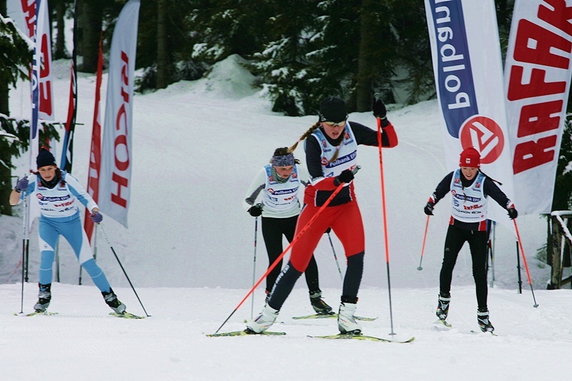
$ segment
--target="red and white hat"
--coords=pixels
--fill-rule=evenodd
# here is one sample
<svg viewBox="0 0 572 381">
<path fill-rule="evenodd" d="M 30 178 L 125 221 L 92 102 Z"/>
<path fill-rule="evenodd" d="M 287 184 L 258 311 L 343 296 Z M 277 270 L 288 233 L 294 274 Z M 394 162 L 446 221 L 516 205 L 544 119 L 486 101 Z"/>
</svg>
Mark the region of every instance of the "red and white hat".
<svg viewBox="0 0 572 381">
<path fill-rule="evenodd" d="M 480 168 L 480 154 L 475 148 L 470 147 L 463 150 L 460 155 L 460 159 L 459 166 L 461 167 L 465 167 Z"/>
</svg>

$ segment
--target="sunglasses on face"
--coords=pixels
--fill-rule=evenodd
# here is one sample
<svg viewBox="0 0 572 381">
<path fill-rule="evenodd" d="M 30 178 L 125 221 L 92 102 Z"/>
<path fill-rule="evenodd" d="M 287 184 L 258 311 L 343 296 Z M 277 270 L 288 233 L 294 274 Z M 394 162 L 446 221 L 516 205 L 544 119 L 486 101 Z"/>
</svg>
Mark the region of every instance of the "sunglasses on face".
<svg viewBox="0 0 572 381">
<path fill-rule="evenodd" d="M 341 127 L 345 125 L 346 121 L 344 120 L 340 122 L 323 121 L 323 123 L 327 125 L 327 126 L 334 127 Z"/>
</svg>

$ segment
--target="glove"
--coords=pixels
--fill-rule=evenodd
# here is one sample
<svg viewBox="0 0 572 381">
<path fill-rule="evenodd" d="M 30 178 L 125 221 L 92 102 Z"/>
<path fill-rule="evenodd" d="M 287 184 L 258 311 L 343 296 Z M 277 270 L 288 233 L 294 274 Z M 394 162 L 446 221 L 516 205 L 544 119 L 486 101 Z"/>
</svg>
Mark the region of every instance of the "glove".
<svg viewBox="0 0 572 381">
<path fill-rule="evenodd" d="M 257 204 L 248 209 L 248 212 L 251 216 L 256 217 L 261 216 L 263 207 L 261 203 Z"/>
<path fill-rule="evenodd" d="M 334 183 L 335 185 L 339 185 L 342 183 L 347 183 L 351 182 L 354 178 L 354 175 L 352 171 L 348 169 L 344 170 L 342 173 L 336 177 L 335 178 Z"/>
<path fill-rule="evenodd" d="M 429 215 L 433 215 L 433 212 L 435 203 L 430 201 L 429 200 L 424 208 L 424 213 L 429 216 Z"/>
<path fill-rule="evenodd" d="M 513 219 L 517 218 L 518 214 L 517 210 L 512 206 L 507 209 L 508 215 L 510 219 Z"/>
<path fill-rule="evenodd" d="M 376 99 L 374 98 L 372 107 L 373 113 L 373 114 L 376 118 L 380 118 L 382 119 L 386 117 L 387 111 L 386 107 L 385 105 L 381 99 Z"/>
<path fill-rule="evenodd" d="M 27 176 L 22 177 L 24 178 L 18 180 L 14 190 L 19 193 L 27 189 L 29 184 L 29 182 Z"/>
<path fill-rule="evenodd" d="M 97 212 L 90 214 L 90 216 L 91 220 L 95 223 L 99 223 L 102 222 L 103 218 L 103 215 L 101 213 Z"/>
</svg>

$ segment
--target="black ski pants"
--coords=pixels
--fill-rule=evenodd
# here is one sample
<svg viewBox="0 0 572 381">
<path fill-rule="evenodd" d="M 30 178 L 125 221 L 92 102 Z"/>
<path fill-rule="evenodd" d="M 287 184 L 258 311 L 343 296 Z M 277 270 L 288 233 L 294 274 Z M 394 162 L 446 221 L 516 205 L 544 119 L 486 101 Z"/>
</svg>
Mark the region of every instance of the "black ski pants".
<svg viewBox="0 0 572 381">
<path fill-rule="evenodd" d="M 285 236 L 288 242 L 292 241 L 294 237 L 298 216 L 294 216 L 289 218 L 278 218 L 262 217 L 262 232 L 268 256 L 270 266 L 283 251 L 283 236 Z M 305 272 L 306 281 L 310 293 L 319 292 L 318 266 L 313 255 Z M 274 284 L 282 269 L 282 260 L 269 274 L 266 279 L 266 292 L 270 293 Z"/>
<path fill-rule="evenodd" d="M 459 253 L 465 242 L 468 242 L 472 260 L 472 271 L 475 284 L 477 301 L 479 310 L 487 310 L 487 296 L 488 292 L 487 283 L 487 247 L 488 233 L 484 231 L 467 230 L 453 225 L 449 225 L 445 241 L 444 254 L 440 276 L 440 294 L 445 296 L 450 294 L 453 270 Z"/>
</svg>

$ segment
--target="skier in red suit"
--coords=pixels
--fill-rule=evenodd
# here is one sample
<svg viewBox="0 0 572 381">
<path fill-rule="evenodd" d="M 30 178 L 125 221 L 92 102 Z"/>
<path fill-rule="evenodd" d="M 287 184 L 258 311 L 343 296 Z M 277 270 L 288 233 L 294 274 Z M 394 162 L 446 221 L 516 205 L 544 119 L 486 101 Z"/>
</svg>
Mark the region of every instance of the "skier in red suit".
<svg viewBox="0 0 572 381">
<path fill-rule="evenodd" d="M 247 324 L 247 330 L 258 334 L 268 329 L 274 322 L 280 309 L 300 276 L 304 272 L 321 237 L 326 229 L 331 228 L 343 244 L 347 262 L 338 317 L 338 327 L 341 333 L 360 334 L 361 328 L 354 317 L 363 270 L 364 252 L 364 231 L 360 210 L 356 199 L 353 182 L 355 170 L 357 166 L 357 145 L 378 146 L 377 132 L 361 124 L 347 120 L 346 106 L 343 100 L 333 97 L 328 97 L 320 103 L 319 121 L 303 134 L 299 141 L 305 140 L 306 164 L 312 180 L 305 192 L 304 205 L 297 224 L 296 237 L 302 229 L 306 229 L 293 246 L 289 263 L 285 267 L 276 282 L 267 304 L 257 318 Z M 382 146 L 387 147 L 395 147 L 399 141 L 393 127 L 386 117 L 386 107 L 380 99 L 373 104 L 373 115 L 381 119 L 382 129 Z M 308 223 L 339 185 L 343 185 L 340 191 L 311 225 L 305 228 Z M 297 142 L 291 150 L 296 148 Z"/>
</svg>

